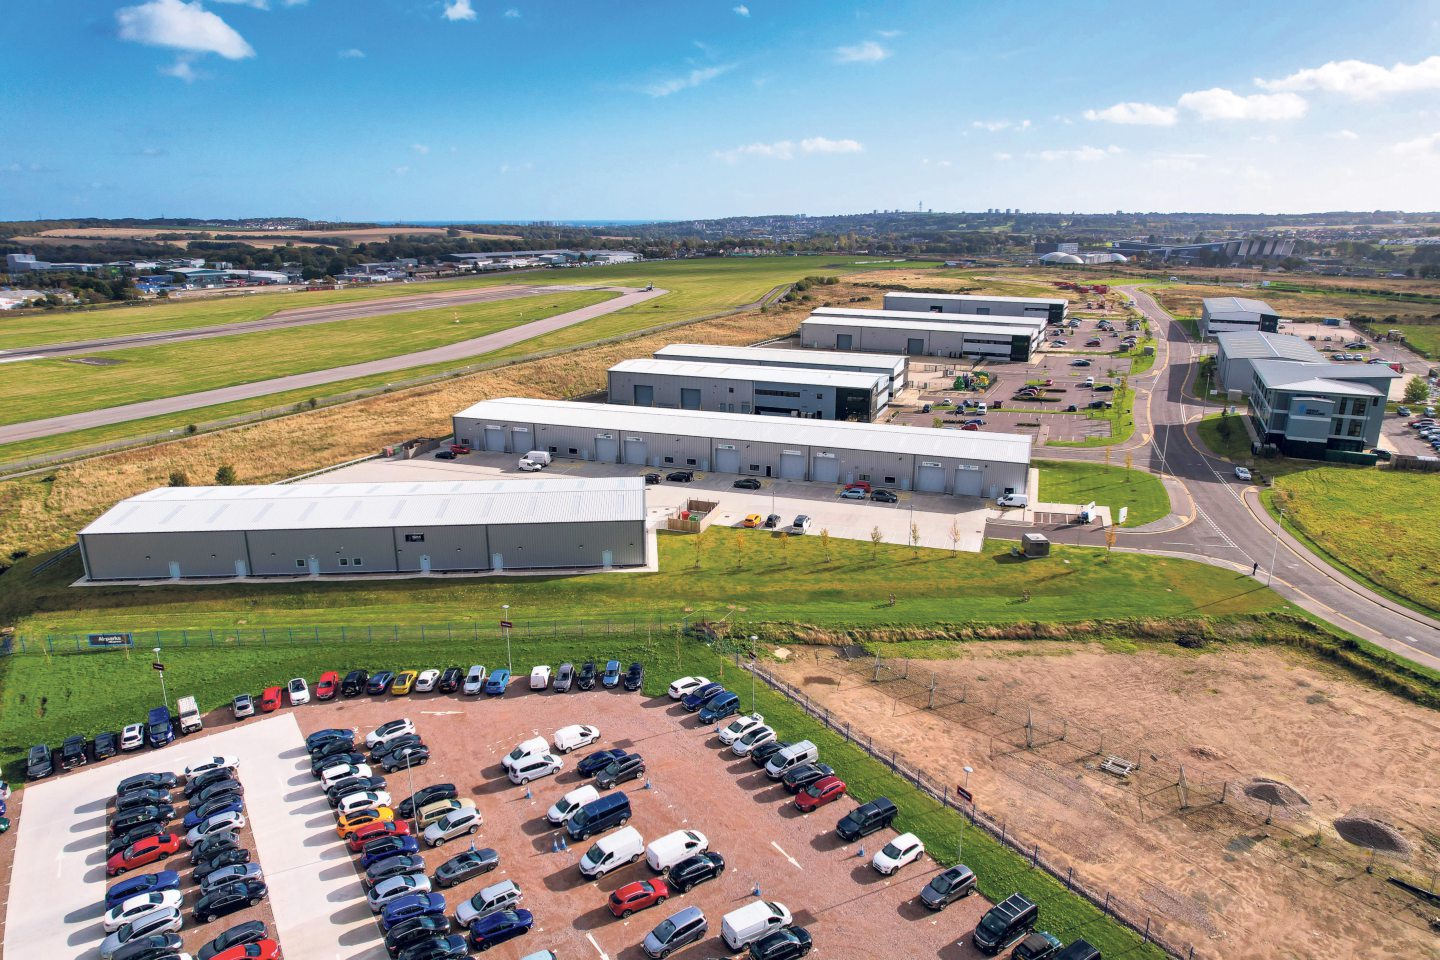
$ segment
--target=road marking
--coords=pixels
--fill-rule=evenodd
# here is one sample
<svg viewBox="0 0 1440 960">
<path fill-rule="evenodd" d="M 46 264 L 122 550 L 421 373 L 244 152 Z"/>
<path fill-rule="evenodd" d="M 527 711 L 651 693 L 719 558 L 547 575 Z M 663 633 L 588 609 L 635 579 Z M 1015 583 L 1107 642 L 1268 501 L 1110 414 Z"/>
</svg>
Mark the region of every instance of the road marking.
<svg viewBox="0 0 1440 960">
<path fill-rule="evenodd" d="M 586 938 L 595 949 L 602 960 L 610 960 L 609 956 L 603 950 L 594 938 L 592 934 L 587 933 Z"/>
<path fill-rule="evenodd" d="M 464 711 L 421 711 L 422 715 L 440 716 L 461 715 Z"/>
<path fill-rule="evenodd" d="M 771 840 L 771 845 L 789 862 L 798 869 L 804 869 L 799 862 L 785 851 L 775 842 Z"/>
</svg>

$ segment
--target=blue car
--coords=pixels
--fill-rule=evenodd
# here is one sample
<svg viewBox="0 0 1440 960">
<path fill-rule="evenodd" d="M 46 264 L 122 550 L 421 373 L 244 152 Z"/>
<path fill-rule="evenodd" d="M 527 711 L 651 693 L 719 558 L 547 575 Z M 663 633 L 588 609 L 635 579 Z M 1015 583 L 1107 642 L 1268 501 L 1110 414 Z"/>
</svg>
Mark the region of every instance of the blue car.
<svg viewBox="0 0 1440 960">
<path fill-rule="evenodd" d="M 381 671 L 371 676 L 366 686 L 366 693 L 374 695 L 384 694 L 388 691 L 396 675 L 391 671 Z"/>
<path fill-rule="evenodd" d="M 700 711 L 699 716 L 701 724 L 711 724 L 740 711 L 740 701 L 738 696 L 731 692 L 723 691 L 710 699 Z"/>
<path fill-rule="evenodd" d="M 487 950 L 494 945 L 527 934 L 533 925 L 533 916 L 530 911 L 523 909 L 503 911 L 485 916 L 472 922 L 469 929 L 469 939 L 471 947 L 478 950 Z"/>
<path fill-rule="evenodd" d="M 362 847 L 359 865 L 362 872 L 374 864 L 394 856 L 405 854 L 414 855 L 419 853 L 418 840 L 412 836 L 398 836 L 392 835 L 377 838 L 366 843 Z"/>
<path fill-rule="evenodd" d="M 629 754 L 624 749 L 606 749 L 589 754 L 579 762 L 576 769 L 581 778 L 588 778 L 608 766 L 613 761 L 625 758 Z"/>
<path fill-rule="evenodd" d="M 162 706 L 151 709 L 148 714 L 146 728 L 146 735 L 149 745 L 153 748 L 163 747 L 173 741 L 174 737 L 171 714 L 167 707 Z"/>
<path fill-rule="evenodd" d="M 410 894 L 393 901 L 384 908 L 380 918 L 382 931 L 387 933 L 391 927 L 414 917 L 426 915 L 443 916 L 446 912 L 446 902 L 444 897 L 436 893 Z"/>
<path fill-rule="evenodd" d="M 240 797 L 231 795 L 204 803 L 190 810 L 185 816 L 183 822 L 184 828 L 187 832 L 217 814 L 231 812 L 243 812 L 244 804 Z"/>
<path fill-rule="evenodd" d="M 178 890 L 180 882 L 179 874 L 174 871 L 164 870 L 156 873 L 138 876 L 123 880 L 113 885 L 105 893 L 105 907 L 107 911 L 130 898 L 153 892 L 159 892 L 167 890 Z"/>
<path fill-rule="evenodd" d="M 724 691 L 723 684 L 712 682 L 699 688 L 682 698 L 681 704 L 688 712 L 694 712 L 699 709 L 713 696 Z"/>
<path fill-rule="evenodd" d="M 621 663 L 617 660 L 609 660 L 606 664 L 602 679 L 603 686 L 607 688 L 614 688 L 619 684 L 621 673 Z"/>
<path fill-rule="evenodd" d="M 484 688 L 484 693 L 488 695 L 503 695 L 507 688 L 511 675 L 508 669 L 501 668 L 494 671 L 488 676 Z"/>
</svg>

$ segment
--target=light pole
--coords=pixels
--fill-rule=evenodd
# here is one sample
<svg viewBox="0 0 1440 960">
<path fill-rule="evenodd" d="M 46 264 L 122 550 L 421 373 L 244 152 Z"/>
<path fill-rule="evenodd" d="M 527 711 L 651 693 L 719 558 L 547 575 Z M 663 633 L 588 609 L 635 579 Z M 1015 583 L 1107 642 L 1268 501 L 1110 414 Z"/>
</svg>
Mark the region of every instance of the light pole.
<svg viewBox="0 0 1440 960">
<path fill-rule="evenodd" d="M 758 636 L 752 634 L 750 637 L 751 646 L 750 657 L 751 689 L 751 713 L 755 713 L 755 682 L 756 660 L 756 645 L 758 642 Z"/>
<path fill-rule="evenodd" d="M 972 767 L 964 765 L 963 770 L 965 778 L 961 788 L 968 792 L 968 781 L 970 776 L 974 771 Z"/>
<path fill-rule="evenodd" d="M 164 667 L 159 658 L 161 652 L 161 648 L 157 646 L 152 649 L 154 656 L 153 662 L 160 675 L 160 680 L 162 688 L 162 699 L 168 710 L 168 694 L 166 690 L 165 675 Z"/>
<path fill-rule="evenodd" d="M 502 604 L 502 633 L 506 643 L 507 655 L 507 668 L 513 675 L 513 662 L 511 657 L 511 653 L 509 619 L 509 604 Z"/>
<path fill-rule="evenodd" d="M 406 762 L 406 769 L 409 794 L 412 801 L 412 817 L 414 833 L 418 840 L 421 836 L 418 821 L 418 804 L 414 803 L 415 793 L 413 782 L 413 765 L 411 756 L 407 751 Z"/>
<path fill-rule="evenodd" d="M 1278 552 L 1278 547 L 1280 536 L 1281 527 L 1283 526 L 1283 508 L 1279 508 L 1276 524 L 1275 538 L 1272 548 L 1272 556 L 1267 574 L 1267 579 L 1266 583 L 1268 587 L 1273 580 L 1273 574 Z"/>
</svg>

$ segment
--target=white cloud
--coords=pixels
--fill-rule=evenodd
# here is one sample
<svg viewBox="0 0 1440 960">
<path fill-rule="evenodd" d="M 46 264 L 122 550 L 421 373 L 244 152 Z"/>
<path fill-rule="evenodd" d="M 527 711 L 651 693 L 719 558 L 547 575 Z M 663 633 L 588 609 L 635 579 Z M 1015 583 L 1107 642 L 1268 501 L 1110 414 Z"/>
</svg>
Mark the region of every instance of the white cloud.
<svg viewBox="0 0 1440 960">
<path fill-rule="evenodd" d="M 1208 155 L 1201 153 L 1159 153 L 1150 158 L 1150 166 L 1154 169 L 1171 172 L 1191 172 L 1198 171 L 1201 167 L 1201 162 L 1209 159 Z"/>
<path fill-rule="evenodd" d="M 1124 152 L 1122 148 L 1113 145 L 1103 148 L 1086 145 L 1071 149 L 1054 149 L 1028 153 L 1024 155 L 1029 159 L 1037 159 L 1049 162 L 1096 162 Z"/>
<path fill-rule="evenodd" d="M 1248 120 L 1271 121 L 1298 119 L 1306 114 L 1309 105 L 1305 99 L 1293 93 L 1239 95 L 1227 89 L 1217 87 L 1206 90 L 1187 93 L 1179 97 L 1178 106 L 1196 112 L 1204 120 Z"/>
<path fill-rule="evenodd" d="M 1342 129 L 1331 134 L 1332 138 L 1348 141 L 1355 141 L 1359 139 L 1359 135 L 1348 129 Z"/>
<path fill-rule="evenodd" d="M 883 38 L 892 39 L 902 35 L 903 31 L 896 29 L 891 29 L 889 30 L 880 30 L 876 31 L 877 35 Z"/>
<path fill-rule="evenodd" d="M 1391 94 L 1440 89 L 1440 56 L 1432 56 L 1413 64 L 1397 63 L 1389 68 L 1358 60 L 1333 61 L 1316 68 L 1304 69 L 1283 78 L 1268 81 L 1256 79 L 1257 85 L 1270 91 L 1321 91 L 1340 94 L 1356 99 L 1370 99 Z"/>
<path fill-rule="evenodd" d="M 163 75 L 180 79 L 188 83 L 194 82 L 200 75 L 192 68 L 190 58 L 182 55 L 172 65 L 159 68 L 159 72 Z"/>
<path fill-rule="evenodd" d="M 534 165 L 530 162 L 526 162 L 517 164 L 502 163 L 498 169 L 499 173 L 503 175 L 513 172 L 520 172 L 532 170 Z"/>
<path fill-rule="evenodd" d="M 750 17 L 750 10 L 746 5 L 741 4 L 732 8 L 733 12 L 738 16 L 747 18 Z"/>
<path fill-rule="evenodd" d="M 1085 119 L 1127 125 L 1171 126 L 1177 122 L 1177 112 L 1175 108 L 1140 102 L 1122 102 L 1101 110 L 1086 110 L 1083 115 Z"/>
<path fill-rule="evenodd" d="M 890 51 L 875 41 L 867 40 L 855 45 L 838 47 L 834 50 L 836 63 L 873 63 L 881 61 L 890 56 Z"/>
<path fill-rule="evenodd" d="M 338 56 L 343 59 L 363 59 L 366 55 L 364 51 L 357 48 L 348 48 L 338 52 Z"/>
<path fill-rule="evenodd" d="M 863 152 L 863 144 L 853 139 L 844 139 L 834 140 L 823 137 L 812 137 L 801 141 L 800 146 L 802 151 L 808 153 L 825 153 L 834 154 Z"/>
<path fill-rule="evenodd" d="M 217 15 L 204 9 L 199 1 L 187 3 L 182 0 L 151 0 L 145 3 L 117 10 L 115 15 L 119 28 L 119 37 L 124 40 L 198 53 L 215 53 L 232 61 L 255 56 L 255 51 L 244 38 Z"/>
<path fill-rule="evenodd" d="M 504 18 L 517 19 L 521 17 L 521 12 L 516 8 L 507 8 L 502 15 Z"/>
<path fill-rule="evenodd" d="M 412 150 L 418 154 L 425 155 L 430 152 L 430 147 L 423 144 L 415 143 L 417 144 L 412 144 Z"/>
<path fill-rule="evenodd" d="M 782 140 L 769 143 L 757 142 L 714 153 L 716 157 L 733 164 L 744 157 L 755 157 L 767 159 L 790 160 L 799 152 L 809 154 L 841 154 L 863 152 L 863 144 L 853 139 L 832 139 L 824 137 L 812 137 L 801 140 L 798 144 L 790 140 Z"/>
<path fill-rule="evenodd" d="M 471 0 L 450 0 L 445 6 L 442 15 L 448 21 L 471 21 L 476 19 L 477 15 L 473 8 Z"/>
<path fill-rule="evenodd" d="M 671 95 L 682 90 L 697 86 L 715 78 L 733 69 L 733 65 L 722 65 L 720 66 L 693 69 L 688 74 L 655 83 L 645 87 L 645 92 L 657 98 Z"/>
<path fill-rule="evenodd" d="M 1440 156 L 1440 132 L 1394 144 L 1391 149 L 1395 153 L 1406 156 Z"/>
<path fill-rule="evenodd" d="M 1013 159 L 1013 154 L 1002 152 L 993 153 L 993 158 L 998 161 L 1008 161 Z"/>
<path fill-rule="evenodd" d="M 392 171 L 396 176 L 405 176 L 410 170 L 410 166 L 395 166 Z"/>
<path fill-rule="evenodd" d="M 213 0 L 217 3 L 247 6 L 259 10 L 268 10 L 269 6 L 267 0 Z"/>
<path fill-rule="evenodd" d="M 1025 130 L 1031 127 L 1031 120 L 1026 119 L 1017 122 L 1008 120 L 990 121 L 972 121 L 972 128 L 982 129 L 992 133 L 1007 129 Z"/>
</svg>

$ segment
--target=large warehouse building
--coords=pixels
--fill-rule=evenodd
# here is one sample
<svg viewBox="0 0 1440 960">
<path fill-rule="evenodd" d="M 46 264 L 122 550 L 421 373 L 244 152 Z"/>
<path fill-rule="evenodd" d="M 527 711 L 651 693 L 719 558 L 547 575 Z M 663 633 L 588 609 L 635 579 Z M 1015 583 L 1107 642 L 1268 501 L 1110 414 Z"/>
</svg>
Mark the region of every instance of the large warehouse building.
<svg viewBox="0 0 1440 960">
<path fill-rule="evenodd" d="M 1065 323 L 1069 301 L 1062 298 L 1032 298 L 925 293 L 889 292 L 884 295 L 883 306 L 886 311 L 922 312 L 976 316 L 1000 316 L 1038 319 L 1057 325 Z"/>
<path fill-rule="evenodd" d="M 874 421 L 890 401 L 889 378 L 887 374 L 639 358 L 620 362 L 608 370 L 608 400 L 613 404 L 832 420 Z"/>
<path fill-rule="evenodd" d="M 1221 389 L 1237 389 L 1248 393 L 1252 387 L 1253 377 L 1252 363 L 1256 360 L 1272 360 L 1315 363 L 1327 363 L 1327 358 L 1306 341 L 1291 335 L 1253 331 L 1239 331 L 1217 334 L 1218 349 L 1216 356 L 1217 375 Z"/>
<path fill-rule="evenodd" d="M 82 530 L 77 537 L 88 581 L 497 571 L 502 570 L 644 566 L 647 562 L 645 491 L 641 477 L 549 480 L 361 483 L 158 488 L 122 501 Z"/>
<path fill-rule="evenodd" d="M 915 356 L 932 356 L 949 358 L 970 357 L 1028 362 L 1043 342 L 1045 321 L 1019 318 L 994 318 L 956 317 L 945 319 L 933 314 L 916 312 L 843 310 L 832 308 L 818 308 L 801 324 L 800 341 L 806 347 L 839 350 L 856 350 Z"/>
<path fill-rule="evenodd" d="M 1200 322 L 1200 332 L 1202 339 L 1222 333 L 1250 331 L 1272 333 L 1278 332 L 1279 316 L 1267 303 L 1253 299 L 1233 297 L 1205 298 L 1202 302 L 1202 312 Z"/>
<path fill-rule="evenodd" d="M 883 374 L 887 376 L 892 397 L 902 389 L 906 382 L 906 362 L 903 357 L 878 354 L 761 347 L 744 347 L 703 344 L 670 344 L 652 354 L 656 359 L 768 366 Z"/>
<path fill-rule="evenodd" d="M 862 480 L 899 489 L 989 498 L 1026 489 L 1032 442 L 1030 436 L 901 426 L 758 417 L 728 413 L 665 410 L 563 401 L 506 398 L 481 402 L 453 416 L 456 441 L 489 451 L 514 453 L 537 449 L 562 458 L 830 483 Z"/>
</svg>

